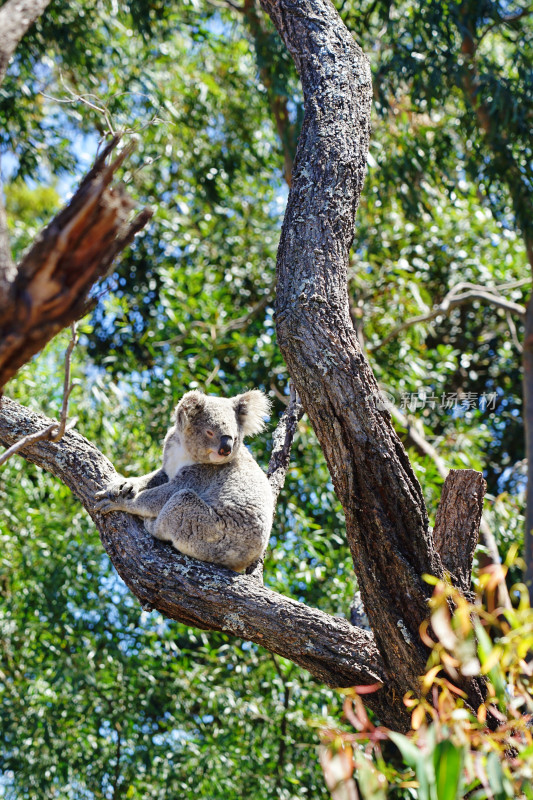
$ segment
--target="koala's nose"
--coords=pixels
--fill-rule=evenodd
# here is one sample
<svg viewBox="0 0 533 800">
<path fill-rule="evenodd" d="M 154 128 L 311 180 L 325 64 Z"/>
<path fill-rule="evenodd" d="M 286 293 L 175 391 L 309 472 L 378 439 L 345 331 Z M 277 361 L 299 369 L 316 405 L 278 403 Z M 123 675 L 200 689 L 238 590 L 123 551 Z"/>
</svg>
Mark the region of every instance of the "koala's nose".
<svg viewBox="0 0 533 800">
<path fill-rule="evenodd" d="M 220 442 L 220 446 L 218 452 L 218 454 L 222 456 L 226 456 L 230 454 L 232 450 L 232 444 L 233 440 L 231 436 L 222 436 Z"/>
</svg>

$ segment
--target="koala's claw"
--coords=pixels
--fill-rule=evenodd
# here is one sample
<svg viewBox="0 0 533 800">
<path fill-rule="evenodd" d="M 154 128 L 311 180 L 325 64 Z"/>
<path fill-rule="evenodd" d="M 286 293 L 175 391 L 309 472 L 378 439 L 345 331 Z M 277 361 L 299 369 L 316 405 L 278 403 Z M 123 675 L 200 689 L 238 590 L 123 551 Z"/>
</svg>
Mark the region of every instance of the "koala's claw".
<svg viewBox="0 0 533 800">
<path fill-rule="evenodd" d="M 112 498 L 108 497 L 106 492 L 105 491 L 101 492 L 98 492 L 96 496 L 97 500 L 94 506 L 95 511 L 100 513 L 105 514 L 118 510 L 122 510 L 120 504 L 116 503 Z"/>
<path fill-rule="evenodd" d="M 104 489 L 96 492 L 95 497 L 97 501 L 96 509 L 102 511 L 104 507 L 102 504 L 105 501 L 114 502 L 133 498 L 134 490 L 134 485 L 129 481 L 123 478 L 123 480 L 110 484 Z M 109 508 L 108 510 L 118 510 Z"/>
<path fill-rule="evenodd" d="M 125 480 L 120 487 L 116 489 L 116 493 L 122 498 L 133 496 L 134 492 L 134 488 L 133 484 L 129 481 Z"/>
</svg>

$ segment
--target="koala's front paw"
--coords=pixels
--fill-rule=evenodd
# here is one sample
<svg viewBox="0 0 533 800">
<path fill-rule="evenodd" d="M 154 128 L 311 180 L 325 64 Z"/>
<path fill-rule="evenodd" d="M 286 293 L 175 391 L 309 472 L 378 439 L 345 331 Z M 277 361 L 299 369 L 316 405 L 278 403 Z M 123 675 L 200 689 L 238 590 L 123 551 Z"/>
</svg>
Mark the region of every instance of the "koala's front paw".
<svg viewBox="0 0 533 800">
<path fill-rule="evenodd" d="M 94 505 L 94 510 L 100 513 L 105 514 L 115 511 L 125 511 L 124 502 L 107 496 L 106 492 L 105 490 L 96 494 L 96 501 Z"/>
<path fill-rule="evenodd" d="M 102 491 L 97 493 L 96 496 L 106 496 L 112 499 L 125 498 L 133 497 L 135 493 L 135 489 L 132 481 L 121 476 L 119 479 L 111 483 Z"/>
<path fill-rule="evenodd" d="M 108 485 L 105 489 L 100 491 L 95 494 L 96 502 L 94 506 L 95 510 L 101 513 L 108 513 L 112 511 L 122 510 L 127 511 L 127 501 L 133 497 L 134 489 L 133 485 L 127 479 L 123 478 Z"/>
</svg>

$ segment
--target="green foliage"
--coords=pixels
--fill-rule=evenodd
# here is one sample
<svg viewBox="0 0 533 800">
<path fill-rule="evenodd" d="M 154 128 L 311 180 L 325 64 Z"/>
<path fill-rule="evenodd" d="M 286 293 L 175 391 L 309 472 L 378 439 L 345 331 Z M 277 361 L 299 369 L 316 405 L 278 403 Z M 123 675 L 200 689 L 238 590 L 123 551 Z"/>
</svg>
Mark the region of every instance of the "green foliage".
<svg viewBox="0 0 533 800">
<path fill-rule="evenodd" d="M 7 185 L 6 190 L 5 206 L 12 229 L 12 233 L 16 243 L 14 255 L 16 257 L 33 242 L 42 228 L 48 221 L 50 217 L 59 207 L 60 199 L 56 189 L 52 186 L 41 185 L 31 188 L 20 179 Z"/>
<path fill-rule="evenodd" d="M 423 635 L 433 646 L 426 675 L 421 679 L 421 697 L 406 696 L 405 703 L 412 710 L 412 730 L 406 735 L 375 726 L 369 719 L 355 689 L 347 693 L 345 715 L 356 727 L 357 733 L 335 730 L 324 731 L 323 737 L 329 748 L 322 762 L 328 784 L 341 758 L 343 766 L 342 782 L 355 788 L 354 779 L 363 800 L 379 800 L 391 796 L 402 796 L 425 800 L 460 800 L 465 797 L 480 800 L 509 800 L 532 797 L 533 743 L 531 724 L 533 717 L 533 614 L 525 586 L 515 586 L 516 608 L 486 610 L 479 601 L 470 603 L 448 583 L 432 579 L 436 589 L 432 600 L 431 630 L 436 639 L 428 638 L 428 627 Z M 466 694 L 456 684 L 481 676 L 485 682 L 486 700 L 474 710 L 465 703 Z M 479 589 L 485 591 L 491 603 L 500 575 L 486 573 L 481 576 Z"/>
</svg>

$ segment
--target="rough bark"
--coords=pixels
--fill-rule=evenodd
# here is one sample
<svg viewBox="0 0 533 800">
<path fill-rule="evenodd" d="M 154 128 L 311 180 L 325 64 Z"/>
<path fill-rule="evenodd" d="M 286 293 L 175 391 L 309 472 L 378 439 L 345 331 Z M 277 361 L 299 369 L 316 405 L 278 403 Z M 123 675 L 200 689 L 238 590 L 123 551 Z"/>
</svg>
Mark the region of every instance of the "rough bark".
<svg viewBox="0 0 533 800">
<path fill-rule="evenodd" d="M 369 138 L 372 91 L 369 64 L 328 0 L 261 0 L 291 53 L 302 80 L 305 116 L 295 161 L 290 194 L 279 247 L 276 313 L 278 340 L 292 378 L 323 449 L 336 491 L 346 513 L 347 534 L 364 604 L 381 653 L 400 699 L 408 688 L 419 692 L 418 676 L 424 671 L 427 654 L 419 638 L 419 625 L 427 616 L 427 600 L 431 590 L 420 577 L 425 573 L 442 576 L 442 566 L 433 545 L 421 490 L 387 412 L 377 409 L 371 398 L 379 391 L 374 376 L 360 349 L 350 318 L 347 291 L 348 256 L 354 233 L 354 219 L 364 178 Z"/>
<path fill-rule="evenodd" d="M 33 23 L 43 12 L 49 4 L 50 0 L 9 0 L 0 7 L 0 85 L 3 80 L 10 60 L 20 40 Z"/>
<path fill-rule="evenodd" d="M 203 629 L 224 631 L 254 642 L 299 664 L 320 680 L 332 686 L 343 687 L 386 681 L 386 672 L 372 635 L 351 625 L 347 620 L 331 616 L 269 590 L 252 576 L 242 575 L 180 555 L 170 545 L 151 537 L 137 518 L 123 513 L 100 515 L 94 511 L 95 494 L 117 476 L 112 464 L 91 443 L 75 432 L 67 432 L 59 444 L 42 441 L 23 448 L 24 458 L 46 469 L 67 485 L 84 506 L 99 529 L 103 545 L 117 571 L 144 606 L 157 609 L 166 616 Z M 48 426 L 52 421 L 4 397 L 0 402 L 0 442 L 5 446 Z M 387 688 L 369 696 L 368 703 L 385 722 L 396 728 L 401 724 L 388 698 Z"/>
<path fill-rule="evenodd" d="M 118 512 L 104 517 L 93 512 L 94 494 L 114 477 L 113 467 L 97 449 L 75 433 L 67 433 L 59 445 L 43 440 L 24 449 L 24 456 L 58 476 L 70 488 L 93 517 L 115 568 L 138 598 L 168 616 L 210 630 L 224 630 L 254 641 L 308 669 L 315 677 L 337 687 L 386 681 L 386 686 L 365 700 L 384 723 L 397 730 L 407 727 L 409 716 L 401 700 L 408 689 L 419 692 L 419 677 L 425 667 L 427 652 L 419 637 L 419 624 L 427 618 L 430 587 L 421 580 L 424 573 L 443 576 L 443 569 L 430 532 L 422 492 L 387 411 L 376 407 L 377 383 L 360 349 L 350 318 L 347 292 L 348 256 L 354 232 L 354 219 L 364 178 L 370 126 L 371 83 L 368 62 L 347 31 L 329 0 L 261 0 L 289 49 L 302 78 L 305 113 L 278 255 L 277 334 L 292 378 L 324 451 L 336 490 L 346 513 L 347 535 L 373 635 L 268 590 L 256 579 L 189 559 L 148 535 L 137 519 Z M 50 422 L 5 399 L 0 408 L 0 441 L 8 445 Z M 72 242 L 71 257 L 78 259 L 81 241 Z"/>
<path fill-rule="evenodd" d="M 87 297 L 92 286 L 108 269 L 116 255 L 130 242 L 151 216 L 150 209 L 144 209 L 130 222 L 131 215 L 134 204 L 120 185 L 110 186 L 114 174 L 129 152 L 127 147 L 110 165 L 106 164 L 106 159 L 119 141 L 116 137 L 104 150 L 82 182 L 68 206 L 59 213 L 41 234 L 18 266 L 15 276 L 4 295 L 0 297 L 0 387 L 59 331 L 83 315 L 89 308 Z"/>
<path fill-rule="evenodd" d="M 441 558 L 444 568 L 451 574 L 453 583 L 464 595 L 469 596 L 471 592 L 471 577 L 473 557 L 479 538 L 479 530 L 486 484 L 481 473 L 473 470 L 450 470 L 443 487 L 439 506 L 437 511 L 433 533 L 435 547 Z"/>
</svg>

